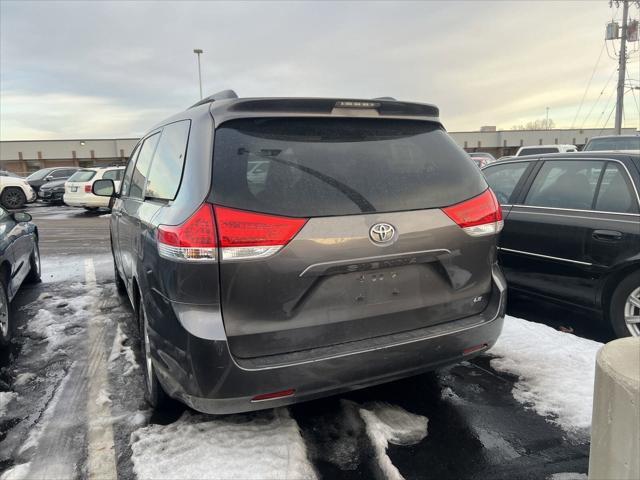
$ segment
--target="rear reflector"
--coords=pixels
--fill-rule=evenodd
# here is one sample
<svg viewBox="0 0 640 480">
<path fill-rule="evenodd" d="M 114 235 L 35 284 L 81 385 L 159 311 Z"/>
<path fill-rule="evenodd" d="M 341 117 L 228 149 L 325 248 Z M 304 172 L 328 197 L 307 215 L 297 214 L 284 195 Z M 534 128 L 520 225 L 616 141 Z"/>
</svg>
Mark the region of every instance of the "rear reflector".
<svg viewBox="0 0 640 480">
<path fill-rule="evenodd" d="M 86 184 L 84 187 L 84 192 L 87 193 L 91 193 L 92 191 L 92 186 L 90 184 Z"/>
<path fill-rule="evenodd" d="M 468 234 L 475 237 L 490 235 L 499 233 L 503 227 L 502 210 L 494 194 L 491 189 L 487 189 L 485 192 L 471 199 L 449 207 L 443 208 L 444 213 L 448 216 Z"/>
<path fill-rule="evenodd" d="M 160 225 L 157 230 L 157 243 L 160 256 L 168 259 L 190 261 L 215 261 L 217 244 L 213 210 L 212 206 L 204 203 L 193 215 L 182 224 L 176 226 Z"/>
<path fill-rule="evenodd" d="M 293 239 L 305 224 L 307 219 L 284 217 L 233 209 L 216 205 L 215 212 L 222 260 L 248 260 L 268 257 L 276 253 Z"/>
<path fill-rule="evenodd" d="M 464 350 L 463 351 L 463 355 L 468 355 L 482 350 L 488 347 L 488 344 L 484 343 L 476 346 L 470 347 Z"/>
<path fill-rule="evenodd" d="M 250 402 L 257 402 L 282 398 L 291 396 L 295 393 L 295 389 L 290 389 L 282 391 L 258 395 L 252 398 Z"/>
</svg>

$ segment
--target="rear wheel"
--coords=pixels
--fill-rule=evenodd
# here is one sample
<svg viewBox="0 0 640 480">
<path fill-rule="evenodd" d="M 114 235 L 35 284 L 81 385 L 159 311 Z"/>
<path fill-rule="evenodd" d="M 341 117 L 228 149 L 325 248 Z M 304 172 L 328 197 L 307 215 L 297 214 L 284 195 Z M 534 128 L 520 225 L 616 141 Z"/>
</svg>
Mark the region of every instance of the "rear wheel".
<svg viewBox="0 0 640 480">
<path fill-rule="evenodd" d="M 640 271 L 631 274 L 622 280 L 616 288 L 611 298 L 609 309 L 609 319 L 615 332 L 618 337 L 634 336 L 640 336 Z"/>
<path fill-rule="evenodd" d="M 4 279 L 0 280 L 0 346 L 5 346 L 9 344 L 11 338 L 12 328 L 7 290 Z"/>
<path fill-rule="evenodd" d="M 28 275 L 26 279 L 28 283 L 37 283 L 41 281 L 41 263 L 39 249 L 39 244 L 38 237 L 35 237 L 34 247 L 32 253 L 30 257 L 30 270 Z"/>
<path fill-rule="evenodd" d="M 0 196 L 0 202 L 5 208 L 10 209 L 18 209 L 23 207 L 26 202 L 26 197 L 24 193 L 20 188 L 12 187 L 6 187 L 2 192 Z"/>
<path fill-rule="evenodd" d="M 141 342 L 143 358 L 143 369 L 145 374 L 146 396 L 149 403 L 156 409 L 162 409 L 168 405 L 169 398 L 158 381 L 153 365 L 151 354 L 151 348 L 149 338 L 149 329 L 147 316 L 143 300 L 140 298 L 138 311 L 141 334 Z"/>
</svg>

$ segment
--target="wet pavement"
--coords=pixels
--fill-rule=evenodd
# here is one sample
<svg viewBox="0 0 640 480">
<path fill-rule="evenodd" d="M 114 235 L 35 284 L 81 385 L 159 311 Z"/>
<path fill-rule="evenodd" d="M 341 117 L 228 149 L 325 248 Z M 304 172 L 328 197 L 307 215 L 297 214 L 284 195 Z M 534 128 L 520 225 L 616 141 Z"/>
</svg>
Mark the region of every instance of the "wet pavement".
<svg viewBox="0 0 640 480">
<path fill-rule="evenodd" d="M 130 435 L 145 424 L 171 425 L 188 410 L 176 402 L 167 412 L 152 414 L 144 400 L 137 337 L 131 323 L 132 312 L 126 298 L 116 295 L 108 238 L 108 216 L 103 212 L 91 213 L 67 207 L 34 207 L 28 208 L 40 230 L 43 283 L 23 287 L 11 306 L 18 325 L 14 344 L 0 356 L 0 390 L 17 392 L 18 396 L 0 422 L 0 472 L 22 465 L 29 478 L 83 477 L 98 472 L 124 479 L 135 478 Z M 512 393 L 517 378 L 491 369 L 490 353 L 456 366 L 380 386 L 289 407 L 287 412 L 297 424 L 310 461 L 319 478 L 369 479 L 390 477 L 382 467 L 359 408 L 370 405 L 392 405 L 428 418 L 427 437 L 414 444 L 397 445 L 390 443 L 386 452 L 394 467 L 405 479 L 546 479 L 555 473 L 574 472 L 577 479 L 587 472 L 589 447 L 587 431 L 568 433 L 515 400 Z M 527 298 L 516 298 L 510 307 L 513 315 L 533 321 L 544 320 L 598 341 L 608 341 L 610 334 L 587 315 L 537 303 Z M 44 338 L 53 332 L 61 333 L 57 341 Z"/>
</svg>

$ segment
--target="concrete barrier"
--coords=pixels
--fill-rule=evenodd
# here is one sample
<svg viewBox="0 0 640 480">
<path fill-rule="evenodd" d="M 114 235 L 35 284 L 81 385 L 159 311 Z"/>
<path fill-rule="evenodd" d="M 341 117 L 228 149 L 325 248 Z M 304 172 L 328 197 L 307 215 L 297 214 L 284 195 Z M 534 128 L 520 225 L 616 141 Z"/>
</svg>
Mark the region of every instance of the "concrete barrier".
<svg viewBox="0 0 640 480">
<path fill-rule="evenodd" d="M 640 479 L 640 337 L 615 340 L 602 347 L 597 355 L 589 467 L 589 480 L 632 480 Z"/>
</svg>

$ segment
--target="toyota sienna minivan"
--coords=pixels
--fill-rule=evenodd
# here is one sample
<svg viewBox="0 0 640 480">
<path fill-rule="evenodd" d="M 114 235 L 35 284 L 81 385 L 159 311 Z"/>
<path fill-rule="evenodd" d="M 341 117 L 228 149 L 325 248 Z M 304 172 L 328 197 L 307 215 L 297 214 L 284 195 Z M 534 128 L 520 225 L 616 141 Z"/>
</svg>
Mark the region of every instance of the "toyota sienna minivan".
<svg viewBox="0 0 640 480">
<path fill-rule="evenodd" d="M 502 227 L 502 210 L 479 169 L 445 132 L 435 106 L 387 99 L 239 98 L 230 90 L 208 98 L 150 130 L 133 150 L 118 192 L 110 179 L 94 182 L 93 193 L 114 197 L 110 228 L 117 287 L 128 295 L 139 323 L 148 399 L 157 408 L 171 396 L 202 412 L 231 413 L 281 406 L 391 381 L 471 358 L 490 348 L 499 337 L 504 317 L 505 281 L 496 262 L 496 238 Z"/>
</svg>

